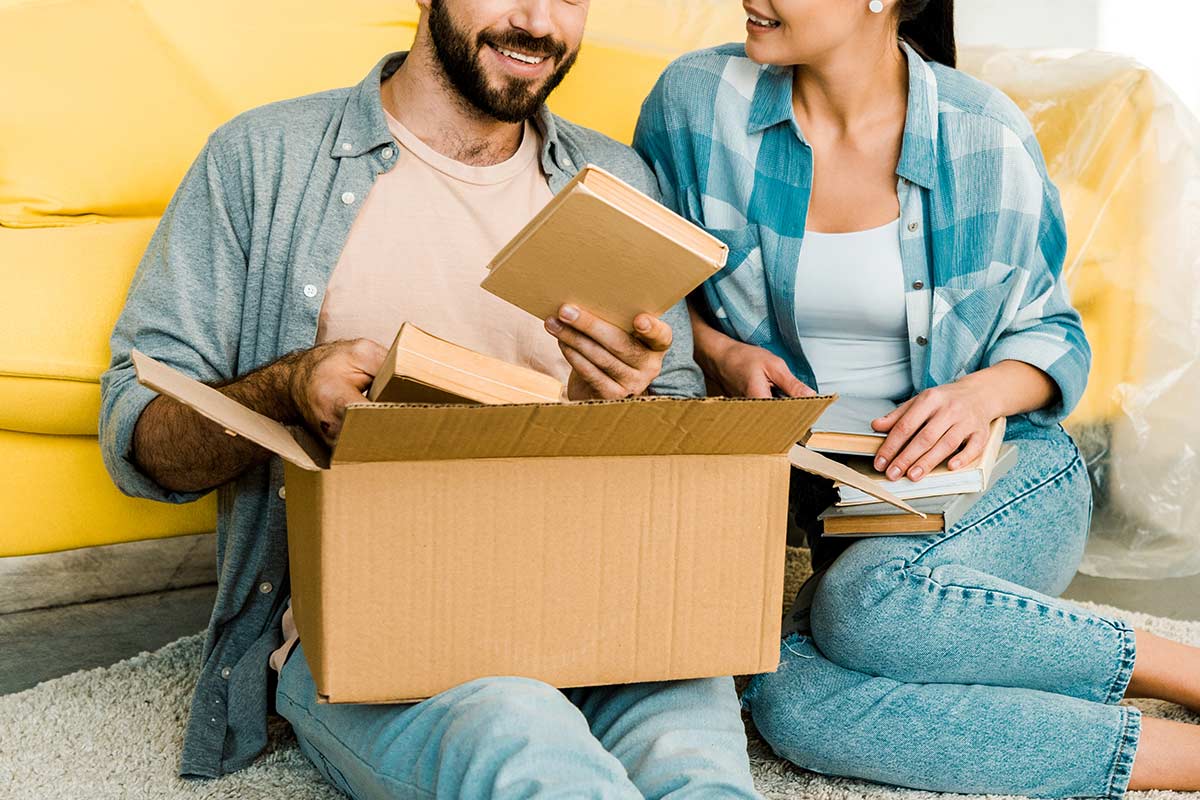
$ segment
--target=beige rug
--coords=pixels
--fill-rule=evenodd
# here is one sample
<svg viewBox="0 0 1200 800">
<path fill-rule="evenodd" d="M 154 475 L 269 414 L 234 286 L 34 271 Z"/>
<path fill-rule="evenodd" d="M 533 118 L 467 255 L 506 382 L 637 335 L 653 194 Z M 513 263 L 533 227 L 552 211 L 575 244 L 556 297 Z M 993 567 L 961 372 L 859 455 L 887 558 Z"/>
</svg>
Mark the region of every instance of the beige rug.
<svg viewBox="0 0 1200 800">
<path fill-rule="evenodd" d="M 45 683 L 21 693 L 0 697 L 0 800 L 157 800 L 179 798 L 320 800 L 342 796 L 326 786 L 298 750 L 285 722 L 273 727 L 269 750 L 251 768 L 217 781 L 183 782 L 175 774 L 202 638 L 197 634 L 107 668 L 76 673 Z M 758 787 L 768 798 L 816 798 L 820 800 L 917 800 L 949 796 L 890 788 L 858 781 L 831 779 L 803 772 L 775 758 L 753 733 L 750 752 Z M 1102 612 L 1121 615 L 1156 633 L 1200 645 L 1200 622 L 1181 622 L 1095 607 Z M 797 550 L 789 556 L 788 598 L 808 570 L 806 552 Z M 1150 714 L 1200 722 L 1179 708 L 1159 703 L 1138 702 Z M 1200 800 L 1200 794 L 1131 793 L 1131 800 L 1162 798 Z"/>
</svg>

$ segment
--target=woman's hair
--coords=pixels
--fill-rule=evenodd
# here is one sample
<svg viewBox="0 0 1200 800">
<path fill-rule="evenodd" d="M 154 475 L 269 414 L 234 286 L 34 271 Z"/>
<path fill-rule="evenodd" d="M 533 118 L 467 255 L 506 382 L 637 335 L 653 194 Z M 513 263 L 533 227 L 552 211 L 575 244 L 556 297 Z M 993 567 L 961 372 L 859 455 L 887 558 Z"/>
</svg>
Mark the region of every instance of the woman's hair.
<svg viewBox="0 0 1200 800">
<path fill-rule="evenodd" d="M 898 6 L 900 23 L 899 35 L 927 60 L 938 62 L 950 67 L 956 67 L 957 55 L 954 26 L 954 0 L 900 0 Z"/>
</svg>

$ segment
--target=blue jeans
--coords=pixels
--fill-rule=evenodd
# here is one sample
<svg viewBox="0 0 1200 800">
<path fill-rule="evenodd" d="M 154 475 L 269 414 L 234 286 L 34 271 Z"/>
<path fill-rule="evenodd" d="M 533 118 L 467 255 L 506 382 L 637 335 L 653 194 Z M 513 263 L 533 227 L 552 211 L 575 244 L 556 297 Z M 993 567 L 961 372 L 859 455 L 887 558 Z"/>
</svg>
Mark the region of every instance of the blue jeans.
<svg viewBox="0 0 1200 800">
<path fill-rule="evenodd" d="M 277 710 L 290 722 L 303 752 L 331 784 L 353 798 L 716 798 L 755 798 L 740 710 L 731 678 L 560 690 L 534 680 L 510 677 L 481 679 L 458 686 L 422 703 L 406 705 L 320 705 L 301 644 L 295 648 L 282 670 L 276 695 Z"/>
<path fill-rule="evenodd" d="M 754 677 L 743 699 L 761 734 L 777 754 L 811 771 L 935 791 L 1062 797 L 1120 798 L 1127 788 L 1140 730 L 1139 711 L 1119 705 L 1134 668 L 1134 635 L 1128 624 L 1094 615 L 1057 599 L 1077 570 L 1090 523 L 1091 497 L 1087 469 L 1070 437 L 1059 428 L 1041 429 L 1015 419 L 1007 437 L 1021 448 L 1018 462 L 951 531 L 933 535 L 858 540 L 839 555 L 810 588 L 811 601 L 797 631 L 783 639 L 779 671 Z"/>
</svg>

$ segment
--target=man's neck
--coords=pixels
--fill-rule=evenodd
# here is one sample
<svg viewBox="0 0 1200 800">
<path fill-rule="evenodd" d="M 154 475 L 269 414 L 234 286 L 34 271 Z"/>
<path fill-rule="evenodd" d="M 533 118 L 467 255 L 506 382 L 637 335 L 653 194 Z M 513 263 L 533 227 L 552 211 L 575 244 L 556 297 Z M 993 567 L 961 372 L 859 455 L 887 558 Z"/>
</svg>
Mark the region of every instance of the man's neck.
<svg viewBox="0 0 1200 800">
<path fill-rule="evenodd" d="M 472 166 L 490 166 L 503 162 L 514 155 L 522 142 L 523 124 L 502 122 L 481 112 L 470 104 L 453 86 L 442 69 L 431 46 L 418 43 L 393 75 L 381 84 L 381 97 L 384 108 L 424 143 L 443 155 Z"/>
</svg>

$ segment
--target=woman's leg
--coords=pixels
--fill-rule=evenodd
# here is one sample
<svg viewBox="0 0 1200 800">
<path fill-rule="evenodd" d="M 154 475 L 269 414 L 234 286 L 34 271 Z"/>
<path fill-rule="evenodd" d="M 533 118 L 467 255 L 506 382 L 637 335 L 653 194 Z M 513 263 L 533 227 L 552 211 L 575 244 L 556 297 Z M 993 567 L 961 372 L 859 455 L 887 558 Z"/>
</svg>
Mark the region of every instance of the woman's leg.
<svg viewBox="0 0 1200 800">
<path fill-rule="evenodd" d="M 276 696 L 278 710 L 291 724 L 304 753 L 330 783 L 356 800 L 394 800 L 398 798 L 463 797 L 530 797 L 641 798 L 621 763 L 594 738 L 582 713 L 557 689 L 536 681 L 519 678 L 494 678 L 469 682 L 426 701 L 410 705 L 323 705 L 316 703 L 316 691 L 300 643 L 282 669 Z"/>
<path fill-rule="evenodd" d="M 1059 429 L 1039 429 L 1017 422 L 1010 437 L 1020 448 L 1019 462 L 950 532 L 929 536 L 863 539 L 847 549 L 829 568 L 816 589 L 811 610 L 812 637 L 828 659 L 848 669 L 908 683 L 982 684 L 1046 691 L 1104 703 L 1115 703 L 1123 697 L 1135 664 L 1135 633 L 1126 623 L 1101 617 L 1053 597 L 1069 584 L 1081 557 L 1090 518 L 1090 489 L 1086 469 L 1071 439 Z"/>
<path fill-rule="evenodd" d="M 1137 709 L 1086 701 L 1053 693 L 994 686 L 942 684 L 909 684 L 848 670 L 827 659 L 809 638 L 795 633 L 782 643 L 780 669 L 754 678 L 743 699 L 760 733 L 778 755 L 812 771 L 934 791 L 1060 798 L 1072 797 L 1121 798 L 1130 780 L 1142 716 Z"/>
</svg>

